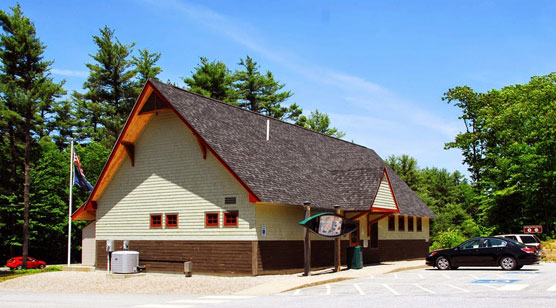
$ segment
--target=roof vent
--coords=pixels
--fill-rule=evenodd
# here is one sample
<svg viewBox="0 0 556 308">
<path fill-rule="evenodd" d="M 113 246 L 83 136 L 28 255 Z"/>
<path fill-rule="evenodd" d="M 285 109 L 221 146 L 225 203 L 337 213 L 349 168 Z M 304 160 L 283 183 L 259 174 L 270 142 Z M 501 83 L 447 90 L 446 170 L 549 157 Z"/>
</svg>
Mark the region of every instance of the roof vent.
<svg viewBox="0 0 556 308">
<path fill-rule="evenodd" d="M 224 204 L 236 204 L 236 197 L 225 197 L 224 202 Z"/>
<path fill-rule="evenodd" d="M 266 141 L 269 141 L 269 137 L 270 123 L 269 119 L 267 119 L 266 135 Z"/>
</svg>

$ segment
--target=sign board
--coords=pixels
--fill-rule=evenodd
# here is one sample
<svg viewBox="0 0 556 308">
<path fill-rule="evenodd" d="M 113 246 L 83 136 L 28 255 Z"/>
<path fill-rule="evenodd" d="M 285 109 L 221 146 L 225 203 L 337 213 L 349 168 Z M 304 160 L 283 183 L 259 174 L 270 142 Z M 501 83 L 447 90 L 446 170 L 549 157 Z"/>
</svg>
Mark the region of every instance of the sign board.
<svg viewBox="0 0 556 308">
<path fill-rule="evenodd" d="M 317 234 L 325 237 L 334 238 L 342 236 L 348 234 L 357 230 L 357 223 L 345 218 L 340 215 L 332 213 L 319 213 L 308 218 L 298 223 L 313 232 Z"/>
<path fill-rule="evenodd" d="M 261 224 L 261 235 L 264 237 L 266 237 L 267 232 L 266 227 L 267 226 L 263 224 L 262 226 Z"/>
<path fill-rule="evenodd" d="M 523 227 L 524 233 L 542 233 L 542 226 L 540 225 L 528 225 Z"/>
</svg>

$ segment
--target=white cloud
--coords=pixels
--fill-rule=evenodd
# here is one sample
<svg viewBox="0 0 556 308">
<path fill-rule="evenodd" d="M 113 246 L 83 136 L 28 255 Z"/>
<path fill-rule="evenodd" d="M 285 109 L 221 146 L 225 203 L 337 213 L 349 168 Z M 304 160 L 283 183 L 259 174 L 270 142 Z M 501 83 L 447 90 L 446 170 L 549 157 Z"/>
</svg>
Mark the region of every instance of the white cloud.
<svg viewBox="0 0 556 308">
<path fill-rule="evenodd" d="M 59 69 L 54 68 L 50 70 L 52 74 L 57 75 L 69 77 L 76 77 L 85 78 L 88 76 L 88 72 L 84 71 L 75 70 Z"/>
</svg>

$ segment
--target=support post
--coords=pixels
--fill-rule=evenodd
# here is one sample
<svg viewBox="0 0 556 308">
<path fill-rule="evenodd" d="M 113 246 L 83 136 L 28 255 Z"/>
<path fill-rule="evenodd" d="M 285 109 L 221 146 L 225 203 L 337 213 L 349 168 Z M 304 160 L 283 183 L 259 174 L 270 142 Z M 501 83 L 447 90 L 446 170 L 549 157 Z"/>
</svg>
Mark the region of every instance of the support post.
<svg viewBox="0 0 556 308">
<path fill-rule="evenodd" d="M 70 143 L 70 166 L 69 187 L 69 191 L 68 214 L 68 229 L 67 262 L 67 266 L 70 266 L 71 260 L 71 234 L 72 220 L 71 216 L 72 212 L 72 198 L 73 176 L 73 165 L 74 159 L 73 138 L 71 138 Z"/>
<path fill-rule="evenodd" d="M 341 246 L 340 237 L 336 237 L 334 240 L 334 271 L 336 272 L 340 272 L 341 270 Z M 340 206 L 338 205 L 334 205 L 335 210 L 336 214 L 340 215 Z"/>
<path fill-rule="evenodd" d="M 310 276 L 311 260 L 311 248 L 310 235 L 309 231 L 306 227 L 305 229 L 304 248 L 304 276 Z M 310 209 L 310 202 L 306 201 L 303 204 L 305 208 L 305 219 L 309 218 L 311 216 Z"/>
</svg>

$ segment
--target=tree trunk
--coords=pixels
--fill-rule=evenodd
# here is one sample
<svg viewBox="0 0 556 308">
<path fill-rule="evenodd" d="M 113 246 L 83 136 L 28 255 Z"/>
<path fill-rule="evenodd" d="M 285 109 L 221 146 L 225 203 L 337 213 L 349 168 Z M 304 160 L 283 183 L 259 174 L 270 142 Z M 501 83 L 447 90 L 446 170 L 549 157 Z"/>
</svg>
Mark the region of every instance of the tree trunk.
<svg viewBox="0 0 556 308">
<path fill-rule="evenodd" d="M 25 142 L 24 165 L 24 213 L 23 236 L 23 242 L 22 265 L 24 269 L 27 269 L 27 263 L 29 243 L 29 218 L 30 206 L 29 202 L 30 196 L 30 159 L 31 137 L 31 117 L 29 108 L 28 106 L 28 110 L 25 123 Z"/>
</svg>

